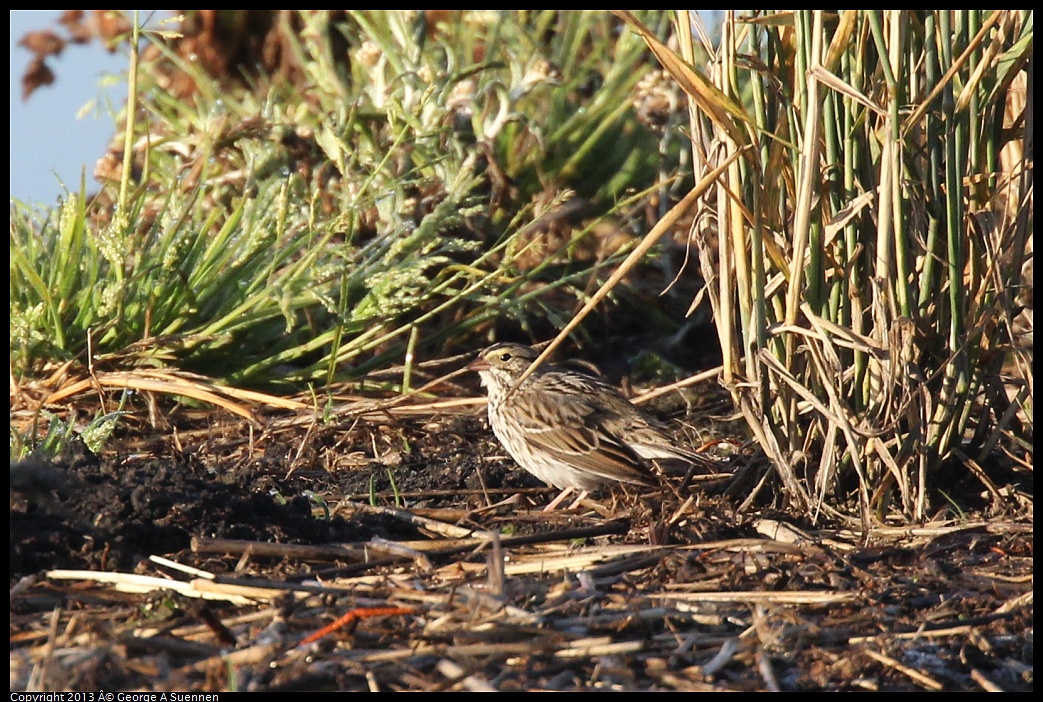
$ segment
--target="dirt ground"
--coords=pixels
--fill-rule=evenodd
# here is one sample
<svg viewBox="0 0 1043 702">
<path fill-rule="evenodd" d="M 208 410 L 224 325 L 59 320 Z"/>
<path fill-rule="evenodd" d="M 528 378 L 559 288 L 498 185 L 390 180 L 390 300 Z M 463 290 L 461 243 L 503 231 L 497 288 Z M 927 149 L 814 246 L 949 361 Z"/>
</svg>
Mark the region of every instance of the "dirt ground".
<svg viewBox="0 0 1043 702">
<path fill-rule="evenodd" d="M 567 510 L 541 511 L 555 493 L 512 465 L 492 439 L 476 402 L 423 415 L 322 423 L 271 416 L 254 424 L 199 414 L 182 417 L 177 427 L 120 438 L 103 457 L 73 446 L 60 459 L 11 465 L 11 690 L 706 690 L 1033 690 L 1033 559 L 1031 471 L 1011 472 L 999 487 L 1004 505 L 981 501 L 982 484 L 966 478 L 945 490 L 962 514 L 939 504 L 936 521 L 914 528 L 882 527 L 869 534 L 792 515 L 763 504 L 738 512 L 739 498 L 724 495 L 728 480 L 698 480 L 690 487 L 640 493 L 606 490 Z M 328 634 L 308 637 L 339 618 L 343 626 Z"/>
</svg>

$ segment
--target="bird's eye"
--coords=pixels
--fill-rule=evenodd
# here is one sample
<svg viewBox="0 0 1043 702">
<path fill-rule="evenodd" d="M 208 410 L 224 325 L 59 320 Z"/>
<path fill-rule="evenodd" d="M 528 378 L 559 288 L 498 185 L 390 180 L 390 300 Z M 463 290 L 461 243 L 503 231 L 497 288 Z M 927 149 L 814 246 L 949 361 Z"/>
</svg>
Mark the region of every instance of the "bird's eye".
<svg viewBox="0 0 1043 702">
<path fill-rule="evenodd" d="M 499 356 L 499 360 L 502 362 L 506 362 L 510 360 L 511 360 L 512 356 L 509 352 L 504 352 Z"/>
</svg>

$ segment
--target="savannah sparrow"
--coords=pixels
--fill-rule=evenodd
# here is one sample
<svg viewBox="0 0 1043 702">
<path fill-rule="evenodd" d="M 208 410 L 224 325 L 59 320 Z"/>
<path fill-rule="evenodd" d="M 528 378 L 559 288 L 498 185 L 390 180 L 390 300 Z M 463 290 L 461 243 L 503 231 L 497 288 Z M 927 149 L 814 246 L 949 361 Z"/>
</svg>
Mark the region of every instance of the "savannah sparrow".
<svg viewBox="0 0 1043 702">
<path fill-rule="evenodd" d="M 520 466 L 544 482 L 556 487 L 589 490 L 606 483 L 621 482 L 645 485 L 659 485 L 659 480 L 649 469 L 650 459 L 679 459 L 693 463 L 704 462 L 705 458 L 674 446 L 658 422 L 646 416 L 611 386 L 590 375 L 544 363 L 507 399 L 507 394 L 538 354 L 534 349 L 520 344 L 498 343 L 484 350 L 467 368 L 478 372 L 488 394 L 488 415 L 493 431 L 505 449 Z"/>
</svg>

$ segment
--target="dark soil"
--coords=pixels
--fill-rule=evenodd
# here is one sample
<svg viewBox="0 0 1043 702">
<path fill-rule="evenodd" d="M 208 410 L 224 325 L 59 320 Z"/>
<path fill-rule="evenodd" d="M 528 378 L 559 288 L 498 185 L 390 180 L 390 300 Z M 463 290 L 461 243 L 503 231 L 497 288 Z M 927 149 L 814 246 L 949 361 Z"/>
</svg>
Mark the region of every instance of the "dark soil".
<svg viewBox="0 0 1043 702">
<path fill-rule="evenodd" d="M 505 459 L 471 409 L 463 413 L 339 426 L 269 421 L 260 433 L 239 422 L 220 425 L 198 421 L 162 437 L 120 439 L 118 451 L 98 457 L 81 447 L 69 448 L 58 460 L 12 464 L 11 543 L 11 687 L 23 690 L 409 690 L 482 689 L 813 690 L 1033 690 L 1033 639 L 1031 474 L 1011 474 L 1005 511 L 970 513 L 914 528 L 878 529 L 868 536 L 759 506 L 740 513 L 718 483 L 648 495 L 606 490 L 578 508 L 545 515 L 540 509 L 554 494 Z M 156 554 L 223 579 L 275 588 L 273 596 L 250 603 L 194 599 L 169 592 L 125 593 L 107 583 L 47 576 L 58 568 L 190 579 L 148 559 Z M 407 513 L 500 535 L 500 543 L 463 541 L 408 522 L 404 515 L 355 507 L 358 502 L 393 508 Z M 294 546 L 370 548 L 363 559 L 290 550 Z M 302 638 L 358 607 L 347 627 L 301 647 Z M 949 499 L 977 498 L 982 488 L 971 481 L 948 489 Z M 558 566 L 554 560 L 570 557 L 590 559 Z M 221 538 L 254 544 L 236 550 Z M 489 509 L 490 505 L 513 495 L 514 502 Z"/>
</svg>

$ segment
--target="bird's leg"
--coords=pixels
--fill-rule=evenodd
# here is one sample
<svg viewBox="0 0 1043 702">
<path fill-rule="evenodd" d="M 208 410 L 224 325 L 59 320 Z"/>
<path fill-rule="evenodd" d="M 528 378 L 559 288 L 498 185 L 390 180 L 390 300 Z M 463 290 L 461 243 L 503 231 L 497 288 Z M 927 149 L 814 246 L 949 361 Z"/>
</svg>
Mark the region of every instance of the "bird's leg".
<svg viewBox="0 0 1043 702">
<path fill-rule="evenodd" d="M 589 491 L 583 489 L 573 502 L 567 509 L 571 510 L 579 508 L 581 505 L 579 504 L 589 496 Z"/>
<path fill-rule="evenodd" d="M 550 512 L 555 510 L 574 490 L 574 488 L 570 486 L 565 488 L 562 492 L 543 509 L 544 512 Z M 577 501 L 587 496 L 587 491 L 583 491 Z"/>
</svg>

